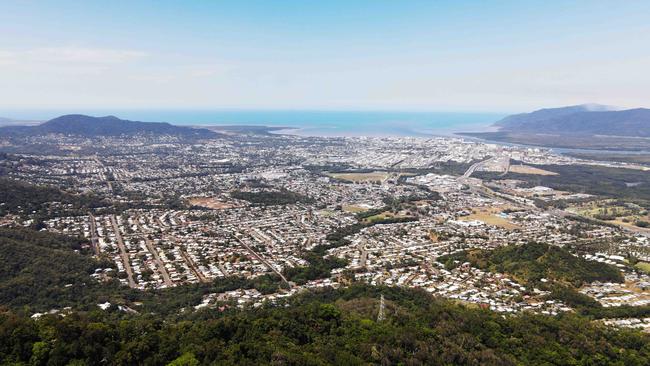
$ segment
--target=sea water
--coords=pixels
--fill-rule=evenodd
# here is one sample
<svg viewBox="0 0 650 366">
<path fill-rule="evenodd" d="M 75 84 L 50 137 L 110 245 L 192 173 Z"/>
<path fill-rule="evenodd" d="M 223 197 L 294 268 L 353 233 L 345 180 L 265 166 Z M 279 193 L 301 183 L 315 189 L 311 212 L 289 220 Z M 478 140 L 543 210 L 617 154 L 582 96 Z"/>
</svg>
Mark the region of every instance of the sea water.
<svg viewBox="0 0 650 366">
<path fill-rule="evenodd" d="M 34 119 L 47 120 L 63 114 L 79 113 L 97 116 L 113 115 L 119 118 L 147 122 L 167 122 L 178 125 L 257 125 L 292 128 L 281 132 L 313 136 L 417 136 L 448 135 L 458 132 L 479 132 L 489 130 L 492 123 L 505 116 L 505 114 L 487 113 L 368 111 L 320 111 L 288 110 L 143 110 L 30 111 L 1 112 L 12 118 L 19 119 Z"/>
</svg>

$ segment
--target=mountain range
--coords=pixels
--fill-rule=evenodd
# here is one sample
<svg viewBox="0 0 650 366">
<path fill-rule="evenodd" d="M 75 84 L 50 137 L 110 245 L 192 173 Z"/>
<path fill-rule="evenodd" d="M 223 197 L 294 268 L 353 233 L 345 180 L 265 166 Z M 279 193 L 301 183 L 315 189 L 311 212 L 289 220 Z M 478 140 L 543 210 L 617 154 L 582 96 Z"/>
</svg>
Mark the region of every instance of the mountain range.
<svg viewBox="0 0 650 366">
<path fill-rule="evenodd" d="M 35 126 L 10 126 L 0 127 L 0 136 L 36 136 L 50 134 L 62 134 L 89 137 L 135 135 L 139 134 L 158 135 L 171 135 L 189 138 L 207 138 L 219 135 L 209 129 L 178 126 L 163 122 L 146 122 L 123 120 L 114 116 L 96 117 L 78 114 L 70 114 L 61 116 Z"/>
<path fill-rule="evenodd" d="M 590 104 L 566 107 L 543 109 L 528 113 L 512 115 L 498 121 L 493 125 L 499 127 L 501 131 L 544 133 L 555 133 L 579 135 L 599 135 L 645 137 L 650 137 L 650 109 L 641 108 L 624 110 L 614 110 L 610 107 Z"/>
<path fill-rule="evenodd" d="M 612 150 L 650 150 L 650 109 L 641 108 L 620 110 L 615 108 L 596 104 L 586 104 L 566 107 L 541 109 L 533 112 L 510 115 L 496 122 L 492 126 L 498 128 L 495 132 L 467 132 L 459 134 L 486 140 L 549 147 Z"/>
</svg>

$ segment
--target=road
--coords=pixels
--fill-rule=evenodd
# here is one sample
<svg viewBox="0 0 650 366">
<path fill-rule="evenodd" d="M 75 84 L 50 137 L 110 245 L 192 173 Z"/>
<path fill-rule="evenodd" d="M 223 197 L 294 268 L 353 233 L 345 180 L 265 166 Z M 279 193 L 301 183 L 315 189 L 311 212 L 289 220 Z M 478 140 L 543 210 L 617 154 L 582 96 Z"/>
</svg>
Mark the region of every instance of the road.
<svg viewBox="0 0 650 366">
<path fill-rule="evenodd" d="M 481 166 L 494 158 L 491 157 L 487 159 L 473 164 L 472 164 L 463 175 L 462 178 L 468 178 Z"/>
<path fill-rule="evenodd" d="M 188 256 L 184 248 L 181 245 L 180 249 L 181 255 L 186 263 L 190 269 L 195 275 L 199 280 L 201 282 L 210 282 L 201 271 L 197 267 L 193 260 Z M 174 236 L 168 235 L 167 238 L 172 240 L 176 244 L 178 243 L 178 239 Z M 225 276 L 225 271 L 224 274 Z"/>
<path fill-rule="evenodd" d="M 110 180 L 106 178 L 106 170 L 105 166 L 97 156 L 94 159 L 97 164 L 101 166 L 103 170 L 102 173 L 103 176 L 108 188 L 111 193 L 113 192 L 113 189 L 112 184 Z"/>
<path fill-rule="evenodd" d="M 508 174 L 510 170 L 511 164 L 511 159 L 508 157 L 504 157 L 504 172 L 500 175 L 503 176 L 504 176 Z"/>
<path fill-rule="evenodd" d="M 506 156 L 501 156 L 497 157 L 491 157 L 482 161 L 476 163 L 471 165 L 463 175 L 462 178 L 468 178 L 479 168 L 485 164 L 491 161 L 500 161 L 504 171 L 503 175 L 508 174 L 510 167 L 510 158 Z"/>
<path fill-rule="evenodd" d="M 154 258 L 159 273 L 163 278 L 164 283 L 168 286 L 172 286 L 173 284 L 164 264 L 164 262 L 160 258 L 158 253 L 155 249 L 151 240 L 146 236 L 144 236 L 145 242 L 147 248 Z"/>
<path fill-rule="evenodd" d="M 225 267 L 221 263 L 217 263 L 217 265 L 219 269 L 222 273 L 224 276 L 228 277 L 228 272 Z"/>
<path fill-rule="evenodd" d="M 135 221 L 139 230 L 142 234 L 144 238 L 146 246 L 148 250 L 152 255 L 156 263 L 157 267 L 159 273 L 163 278 L 164 283 L 168 286 L 172 286 L 173 284 L 164 264 L 153 244 L 139 222 L 139 217 Z"/>
<path fill-rule="evenodd" d="M 89 214 L 90 231 L 91 235 L 91 244 L 93 251 L 95 255 L 99 255 L 100 251 L 96 226 L 96 221 L 94 216 L 90 213 Z"/>
<path fill-rule="evenodd" d="M 181 248 L 180 252 L 185 261 L 188 265 L 189 267 L 195 275 L 199 280 L 201 282 L 208 282 L 207 278 L 203 275 L 203 274 L 197 267 L 195 263 L 187 254 L 185 250 Z"/>
<path fill-rule="evenodd" d="M 111 215 L 110 218 L 112 225 L 114 233 L 115 233 L 122 260 L 127 276 L 128 282 L 130 287 L 135 288 L 137 287 L 137 285 L 133 278 L 133 272 L 130 263 L 128 254 L 121 234 L 116 220 L 115 215 Z"/>
<path fill-rule="evenodd" d="M 361 268 L 365 268 L 366 266 L 367 259 L 368 255 L 368 251 L 367 250 L 363 244 L 360 244 L 359 247 L 360 252 L 361 252 L 359 265 Z"/>
<path fill-rule="evenodd" d="M 263 263 L 272 271 L 278 275 L 287 285 L 291 286 L 291 285 L 287 279 L 283 276 L 283 274 L 276 269 L 266 260 L 259 255 L 249 246 L 248 246 L 245 242 L 238 238 L 236 238 L 251 254 Z"/>
</svg>

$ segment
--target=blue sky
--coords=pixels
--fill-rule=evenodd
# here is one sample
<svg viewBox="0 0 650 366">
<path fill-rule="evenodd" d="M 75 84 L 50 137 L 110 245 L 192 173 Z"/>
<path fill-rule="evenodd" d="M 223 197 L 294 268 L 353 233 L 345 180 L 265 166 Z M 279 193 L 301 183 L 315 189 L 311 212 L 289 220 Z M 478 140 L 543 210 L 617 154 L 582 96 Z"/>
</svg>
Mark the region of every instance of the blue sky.
<svg viewBox="0 0 650 366">
<path fill-rule="evenodd" d="M 358 1 L 110 1 L 0 1 L 0 109 L 176 108 L 329 109 L 475 111 L 517 112 L 540 107 L 592 102 L 627 107 L 648 106 L 650 94 L 650 23 L 650 2 L 646 1 Z"/>
</svg>

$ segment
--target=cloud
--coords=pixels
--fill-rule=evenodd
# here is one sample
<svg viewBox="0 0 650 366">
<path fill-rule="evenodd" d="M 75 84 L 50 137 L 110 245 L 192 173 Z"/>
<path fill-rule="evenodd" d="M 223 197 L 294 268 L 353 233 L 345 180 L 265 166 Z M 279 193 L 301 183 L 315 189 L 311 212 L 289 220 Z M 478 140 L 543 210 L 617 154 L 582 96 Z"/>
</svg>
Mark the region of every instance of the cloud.
<svg viewBox="0 0 650 366">
<path fill-rule="evenodd" d="M 24 55 L 34 61 L 61 62 L 70 63 L 93 64 L 115 64 L 129 62 L 137 60 L 148 55 L 142 51 L 96 48 L 68 47 L 53 47 L 51 48 L 39 48 L 28 51 Z"/>
<path fill-rule="evenodd" d="M 0 65 L 9 65 L 14 63 L 17 61 L 15 53 L 10 51 L 6 51 L 0 50 Z"/>
<path fill-rule="evenodd" d="M 134 50 L 111 49 L 105 48 L 91 48 L 68 46 L 62 47 L 53 47 L 37 48 L 19 51 L 11 50 L 0 50 L 0 64 L 12 64 L 55 63 L 85 65 L 104 65 L 121 64 L 136 61 L 147 56 L 147 53 Z"/>
</svg>

